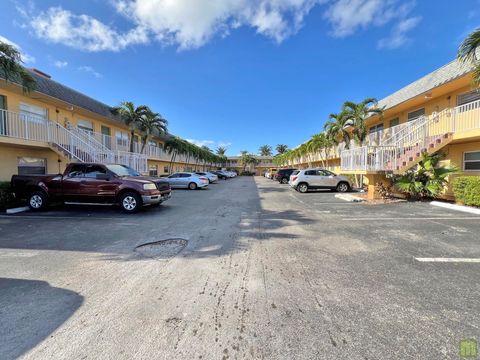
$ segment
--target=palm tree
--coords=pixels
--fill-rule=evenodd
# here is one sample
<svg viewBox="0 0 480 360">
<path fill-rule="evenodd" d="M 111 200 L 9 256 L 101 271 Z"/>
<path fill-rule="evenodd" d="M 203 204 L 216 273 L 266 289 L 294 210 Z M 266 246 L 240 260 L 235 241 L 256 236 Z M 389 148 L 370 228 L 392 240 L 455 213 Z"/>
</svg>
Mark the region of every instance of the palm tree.
<svg viewBox="0 0 480 360">
<path fill-rule="evenodd" d="M 23 61 L 22 62 L 21 54 L 15 46 L 0 41 L 0 77 L 4 78 L 5 82 L 18 82 L 21 84 L 24 93 L 30 93 L 36 89 L 36 80 L 26 71 L 22 65 Z"/>
<path fill-rule="evenodd" d="M 134 143 L 135 131 L 143 116 L 144 116 L 150 112 L 151 114 L 151 110 L 146 105 L 142 105 L 135 107 L 134 103 L 127 101 L 122 101 L 119 106 L 112 109 L 112 113 L 120 115 L 123 120 L 130 130 L 130 152 L 134 152 Z"/>
<path fill-rule="evenodd" d="M 221 146 L 216 149 L 216 154 L 220 156 L 224 156 L 226 154 L 227 148 L 222 146 Z"/>
<path fill-rule="evenodd" d="M 279 144 L 276 146 L 276 150 L 278 154 L 283 154 L 288 150 L 288 146 L 284 144 Z"/>
<path fill-rule="evenodd" d="M 262 145 L 259 149 L 259 154 L 262 156 L 271 156 L 272 154 L 272 147 L 269 145 Z"/>
<path fill-rule="evenodd" d="M 155 134 L 160 135 L 158 134 L 163 134 L 167 133 L 167 124 L 168 124 L 167 120 L 163 118 L 160 114 L 149 111 L 142 116 L 139 121 L 139 128 L 142 132 L 142 145 L 141 152 L 142 154 L 147 143 L 151 138 Z"/>
<path fill-rule="evenodd" d="M 339 144 L 340 141 L 344 141 L 346 149 L 348 149 L 350 145 L 351 135 L 348 129 L 351 124 L 346 118 L 345 114 L 343 111 L 337 114 L 333 113 L 329 115 L 329 121 L 325 122 L 324 128 L 326 132 L 326 136 L 330 139 L 336 144 Z"/>
<path fill-rule="evenodd" d="M 344 103 L 342 111 L 344 117 L 345 123 L 351 125 L 354 139 L 360 147 L 363 146 L 365 140 L 368 134 L 368 131 L 366 125 L 366 119 L 374 115 L 382 116 L 384 111 L 383 108 L 378 108 L 378 101 L 374 98 L 367 98 L 359 103 L 348 101 Z"/>
<path fill-rule="evenodd" d="M 458 53 L 458 57 L 461 61 L 466 62 L 470 62 L 475 66 L 473 74 L 473 80 L 475 84 L 480 86 L 480 28 L 478 28 L 470 34 L 462 43 L 459 48 Z"/>
</svg>

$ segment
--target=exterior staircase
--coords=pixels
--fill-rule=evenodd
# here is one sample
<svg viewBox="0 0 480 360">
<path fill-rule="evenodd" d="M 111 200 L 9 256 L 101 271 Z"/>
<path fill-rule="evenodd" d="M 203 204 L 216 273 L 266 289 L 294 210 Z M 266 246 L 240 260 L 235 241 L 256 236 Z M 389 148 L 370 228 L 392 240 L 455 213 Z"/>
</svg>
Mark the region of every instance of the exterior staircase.
<svg viewBox="0 0 480 360">
<path fill-rule="evenodd" d="M 424 116 L 411 123 L 408 123 L 398 131 L 395 131 L 391 137 L 381 141 L 379 145 L 371 146 L 365 146 L 353 149 L 341 151 L 341 164 L 342 170 L 353 171 L 376 172 L 387 172 L 397 174 L 403 173 L 418 163 L 421 159 L 424 152 L 431 154 L 438 151 L 452 141 L 455 128 L 454 112 L 449 109 L 446 109 L 439 113 L 435 113 L 430 116 Z"/>
<path fill-rule="evenodd" d="M 47 143 L 53 151 L 71 161 L 79 162 L 110 163 L 115 163 L 127 165 L 141 173 L 146 173 L 148 169 L 147 162 L 147 155 L 122 151 L 115 151 L 111 150 L 88 133 L 76 128 L 67 128 L 56 122 L 43 118 L 30 116 L 5 110 L 0 110 L 0 136 L 5 137 L 21 139 L 30 141 Z"/>
</svg>

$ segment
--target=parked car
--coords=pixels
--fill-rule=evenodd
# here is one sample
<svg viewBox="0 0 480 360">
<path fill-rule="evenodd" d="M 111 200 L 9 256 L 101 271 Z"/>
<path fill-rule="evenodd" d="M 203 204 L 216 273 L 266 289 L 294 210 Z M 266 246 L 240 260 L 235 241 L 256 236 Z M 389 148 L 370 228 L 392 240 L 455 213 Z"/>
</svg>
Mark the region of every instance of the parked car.
<svg viewBox="0 0 480 360">
<path fill-rule="evenodd" d="M 219 170 L 215 170 L 217 171 L 210 171 L 214 174 L 217 175 L 219 179 L 225 180 L 229 178 L 229 176 L 223 172 Z"/>
<path fill-rule="evenodd" d="M 207 177 L 198 175 L 194 173 L 186 172 L 179 172 L 171 175 L 165 178 L 169 183 L 172 188 L 184 188 L 192 190 L 204 188 L 208 187 L 209 181 Z"/>
<path fill-rule="evenodd" d="M 169 199 L 171 195 L 171 189 L 169 183 L 162 179 L 158 178 L 143 177 L 134 170 L 119 164 L 75 163 L 70 163 L 62 174 L 52 175 L 14 175 L 11 180 L 12 189 L 16 197 L 28 199 L 29 208 L 36 211 L 45 209 L 50 202 L 59 201 L 68 204 L 104 204 L 108 205 L 117 204 L 127 213 L 137 212 L 143 205 L 152 205 L 156 206 Z"/>
<path fill-rule="evenodd" d="M 290 177 L 290 175 L 297 169 L 279 169 L 277 173 L 274 176 L 274 178 L 278 181 L 283 184 L 288 184 Z"/>
<path fill-rule="evenodd" d="M 266 174 L 266 178 L 273 180 L 275 175 L 277 171 L 276 167 L 271 169 L 270 168 Z"/>
<path fill-rule="evenodd" d="M 311 189 L 328 189 L 335 190 L 339 192 L 348 192 L 352 187 L 352 183 L 348 177 L 336 175 L 334 173 L 324 169 L 306 169 L 302 170 L 294 170 L 290 176 L 289 185 L 301 193 L 305 193 Z"/>
<path fill-rule="evenodd" d="M 200 176 L 207 177 L 209 183 L 213 183 L 218 181 L 218 175 L 214 174 L 210 172 L 196 172 L 194 173 Z"/>
</svg>

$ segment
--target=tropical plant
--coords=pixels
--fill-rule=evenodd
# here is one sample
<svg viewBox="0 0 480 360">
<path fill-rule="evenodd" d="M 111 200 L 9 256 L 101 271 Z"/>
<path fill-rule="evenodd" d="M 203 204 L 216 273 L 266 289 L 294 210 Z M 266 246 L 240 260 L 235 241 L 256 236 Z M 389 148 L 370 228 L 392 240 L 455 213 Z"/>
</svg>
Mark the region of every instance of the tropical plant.
<svg viewBox="0 0 480 360">
<path fill-rule="evenodd" d="M 272 147 L 269 145 L 262 145 L 259 149 L 259 154 L 262 156 L 271 156 L 272 154 Z"/>
<path fill-rule="evenodd" d="M 364 145 L 365 140 L 368 134 L 366 123 L 366 119 L 374 115 L 383 116 L 383 109 L 378 107 L 378 101 L 374 98 L 367 98 L 359 103 L 348 101 L 345 102 L 342 109 L 343 118 L 346 124 L 350 125 L 352 129 L 353 138 L 360 147 Z"/>
<path fill-rule="evenodd" d="M 413 199 L 430 198 L 435 198 L 439 196 L 448 182 L 448 176 L 454 174 L 459 170 L 455 167 L 449 166 L 440 166 L 439 163 L 443 156 L 441 153 L 437 153 L 430 155 L 426 152 L 423 152 L 421 161 L 416 166 L 409 170 L 403 175 L 393 179 L 394 185 L 409 198 Z"/>
<path fill-rule="evenodd" d="M 226 147 L 221 146 L 216 149 L 216 154 L 220 156 L 225 156 L 227 149 Z"/>
<path fill-rule="evenodd" d="M 141 105 L 136 107 L 133 102 L 125 101 L 120 103 L 120 105 L 112 109 L 112 113 L 120 115 L 124 122 L 129 127 L 130 133 L 130 152 L 134 152 L 134 145 L 135 131 L 137 127 L 141 122 L 142 117 L 147 115 L 152 111 L 145 105 Z"/>
<path fill-rule="evenodd" d="M 241 172 L 245 172 L 246 166 L 249 165 L 253 164 L 254 165 L 258 163 L 256 158 L 252 155 L 247 152 L 249 151 L 244 150 L 240 152 L 240 156 L 239 161 L 240 165 L 243 167 L 243 171 Z"/>
<path fill-rule="evenodd" d="M 351 124 L 352 123 L 346 120 L 346 115 L 343 111 L 339 113 L 333 113 L 329 115 L 329 120 L 325 123 L 324 127 L 327 137 L 335 144 L 339 144 L 342 140 L 345 144 L 345 148 L 348 149 L 350 148 L 351 135 L 348 129 Z"/>
<path fill-rule="evenodd" d="M 288 150 L 288 146 L 284 144 L 279 144 L 276 146 L 276 150 L 278 154 L 283 154 Z"/>
<path fill-rule="evenodd" d="M 457 57 L 464 62 L 469 62 L 474 65 L 473 78 L 474 83 L 480 86 L 480 28 L 478 28 L 466 37 L 462 43 L 459 48 Z"/>
<path fill-rule="evenodd" d="M 0 71 L 1 69 L 0 77 L 4 78 L 5 82 L 19 82 L 23 89 L 24 93 L 28 93 L 34 91 L 36 88 L 36 82 L 32 75 L 22 66 L 23 61 L 22 60 L 21 54 L 15 46 L 0 41 Z"/>
<path fill-rule="evenodd" d="M 141 152 L 142 154 L 147 143 L 153 135 L 167 134 L 167 120 L 162 117 L 159 113 L 155 113 L 151 111 L 148 111 L 140 117 L 138 126 L 140 131 L 142 132 L 142 145 Z"/>
</svg>

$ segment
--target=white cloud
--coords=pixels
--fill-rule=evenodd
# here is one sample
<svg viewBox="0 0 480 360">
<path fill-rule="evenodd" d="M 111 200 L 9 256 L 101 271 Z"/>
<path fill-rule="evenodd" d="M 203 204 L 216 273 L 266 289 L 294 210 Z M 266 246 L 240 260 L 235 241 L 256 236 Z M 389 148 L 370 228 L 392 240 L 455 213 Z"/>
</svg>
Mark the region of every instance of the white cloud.
<svg viewBox="0 0 480 360">
<path fill-rule="evenodd" d="M 408 32 L 413 29 L 418 25 L 422 18 L 419 16 L 405 19 L 401 21 L 393 28 L 390 36 L 386 38 L 379 40 L 378 45 L 379 48 L 395 49 L 400 47 L 406 44 L 409 40 L 408 36 Z"/>
<path fill-rule="evenodd" d="M 77 68 L 80 71 L 82 71 L 90 74 L 97 78 L 102 78 L 103 76 L 103 75 L 96 71 L 93 67 L 89 66 L 81 66 Z"/>
<path fill-rule="evenodd" d="M 34 57 L 22 51 L 21 47 L 17 44 L 10 40 L 0 35 L 0 41 L 15 47 L 21 54 L 21 59 L 24 63 L 29 64 L 35 63 L 35 61 L 36 61 Z"/>
<path fill-rule="evenodd" d="M 65 61 L 56 60 L 55 62 L 54 60 L 54 66 L 58 68 L 63 68 L 67 66 L 69 62 Z"/>
<path fill-rule="evenodd" d="M 121 50 L 129 45 L 149 42 L 147 35 L 143 28 L 137 27 L 125 33 L 121 34 L 109 26 L 88 15 L 76 15 L 71 12 L 60 7 L 53 7 L 31 18 L 31 26 L 36 35 L 40 38 L 56 43 L 60 43 L 72 47 L 92 52 L 106 50 L 116 51 Z"/>
<path fill-rule="evenodd" d="M 181 0 L 111 0 L 116 10 L 132 23 L 132 28 L 124 33 L 88 15 L 77 15 L 60 7 L 53 7 L 32 16 L 32 10 L 21 10 L 30 17 L 30 26 L 38 37 L 49 41 L 88 51 L 119 51 L 131 45 L 148 43 L 153 39 L 163 45 L 176 46 L 180 49 L 200 48 L 217 35 L 226 36 L 233 30 L 243 26 L 251 27 L 258 33 L 280 43 L 301 28 L 304 18 L 314 6 L 329 0 L 217 0 L 203 1 Z"/>
<path fill-rule="evenodd" d="M 189 142 L 198 146 L 207 146 L 213 150 L 214 150 L 219 147 L 225 147 L 227 148 L 233 144 L 230 142 L 219 141 L 207 140 L 187 139 L 185 139 Z"/>
<path fill-rule="evenodd" d="M 357 30 L 366 28 L 370 26 L 382 26 L 396 19 L 402 21 L 411 12 L 415 5 L 415 1 L 385 0 L 338 0 L 331 4 L 325 13 L 325 18 L 332 24 L 332 35 L 336 37 L 344 37 L 354 34 Z"/>
</svg>

